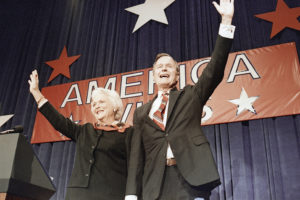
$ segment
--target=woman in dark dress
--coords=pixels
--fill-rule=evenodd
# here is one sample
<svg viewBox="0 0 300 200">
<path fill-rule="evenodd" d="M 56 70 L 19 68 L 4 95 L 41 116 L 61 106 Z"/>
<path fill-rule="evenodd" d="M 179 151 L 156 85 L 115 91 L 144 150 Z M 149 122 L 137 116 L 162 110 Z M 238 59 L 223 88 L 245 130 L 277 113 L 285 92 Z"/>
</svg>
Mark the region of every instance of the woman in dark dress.
<svg viewBox="0 0 300 200">
<path fill-rule="evenodd" d="M 52 125 L 55 129 L 76 142 L 76 153 L 74 167 L 68 185 L 66 199 L 75 200 L 120 200 L 124 199 L 127 173 L 127 155 L 129 155 L 129 147 L 131 132 L 132 128 L 127 125 L 120 122 L 123 111 L 123 107 L 122 102 L 119 96 L 116 92 L 102 88 L 95 89 L 92 94 L 91 111 L 96 119 L 96 123 L 88 123 L 81 125 L 76 124 L 69 119 L 60 114 L 48 101 L 42 94 L 39 89 L 39 81 L 37 72 L 35 69 L 30 76 L 29 84 L 31 93 L 36 101 L 38 105 L 39 110 Z"/>
</svg>

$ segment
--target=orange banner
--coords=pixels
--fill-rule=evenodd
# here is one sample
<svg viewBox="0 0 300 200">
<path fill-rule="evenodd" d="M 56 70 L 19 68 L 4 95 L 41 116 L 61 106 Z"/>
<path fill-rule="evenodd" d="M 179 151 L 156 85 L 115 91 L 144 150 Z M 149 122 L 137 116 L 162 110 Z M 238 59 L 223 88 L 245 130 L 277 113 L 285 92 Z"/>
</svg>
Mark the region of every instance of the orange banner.
<svg viewBox="0 0 300 200">
<path fill-rule="evenodd" d="M 208 101 L 204 108 L 202 124 L 205 125 L 224 123 L 280 116 L 298 114 L 300 113 L 300 83 L 299 60 L 294 42 L 244 51 L 229 54 L 224 77 L 222 81 Z M 156 88 L 152 78 L 152 68 L 147 68 L 142 70 L 91 79 L 65 84 L 47 87 L 41 89 L 44 95 L 59 112 L 68 117 L 76 123 L 83 124 L 87 122 L 94 122 L 95 120 L 90 111 L 91 93 L 95 87 L 102 87 L 112 89 L 118 91 L 124 103 L 124 114 L 122 120 L 132 124 L 132 118 L 135 108 L 140 106 L 153 98 L 156 93 Z M 37 113 L 31 143 L 38 143 L 68 140 L 65 136 L 54 130 L 47 120 L 38 111 Z M 194 84 L 198 77 L 209 62 L 210 58 L 204 58 L 179 63 L 180 65 L 180 79 L 177 87 L 182 88 L 188 84 Z"/>
</svg>

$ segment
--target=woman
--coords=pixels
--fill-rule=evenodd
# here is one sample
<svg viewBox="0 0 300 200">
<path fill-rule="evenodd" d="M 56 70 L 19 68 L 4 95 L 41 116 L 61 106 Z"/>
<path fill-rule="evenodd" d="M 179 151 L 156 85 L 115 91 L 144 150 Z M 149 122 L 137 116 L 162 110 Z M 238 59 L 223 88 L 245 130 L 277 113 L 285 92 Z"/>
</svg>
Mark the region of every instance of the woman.
<svg viewBox="0 0 300 200">
<path fill-rule="evenodd" d="M 42 94 L 39 89 L 39 81 L 37 72 L 35 69 L 30 76 L 29 84 L 31 93 L 36 101 L 40 112 L 45 116 L 55 129 L 76 142 L 76 154 L 74 166 L 70 179 L 67 191 L 66 199 L 77 200 L 75 199 L 104 200 L 119 200 L 124 199 L 127 171 L 127 156 L 131 132 L 132 128 L 120 122 L 123 110 L 122 102 L 118 94 L 113 91 L 101 88 L 95 89 L 92 94 L 91 111 L 96 119 L 96 124 L 88 123 L 81 125 L 76 124 L 56 111 L 55 109 Z"/>
</svg>

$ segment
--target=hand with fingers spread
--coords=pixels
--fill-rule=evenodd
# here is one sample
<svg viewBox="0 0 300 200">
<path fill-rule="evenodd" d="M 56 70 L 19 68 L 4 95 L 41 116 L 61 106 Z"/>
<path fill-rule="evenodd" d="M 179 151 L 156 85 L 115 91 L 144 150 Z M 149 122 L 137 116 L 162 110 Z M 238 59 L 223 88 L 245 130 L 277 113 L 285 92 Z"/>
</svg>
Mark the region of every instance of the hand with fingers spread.
<svg viewBox="0 0 300 200">
<path fill-rule="evenodd" d="M 218 12 L 221 16 L 222 18 L 222 22 L 220 23 L 227 25 L 231 25 L 232 17 L 233 19 L 234 9 L 234 0 L 220 0 L 220 4 L 218 4 L 214 1 L 212 2 Z"/>
<path fill-rule="evenodd" d="M 32 72 L 30 76 L 30 80 L 28 80 L 28 82 L 30 87 L 29 89 L 31 93 L 37 90 L 39 90 L 39 80 L 37 70 L 36 70 L 32 71 Z"/>
<path fill-rule="evenodd" d="M 32 71 L 32 72 L 30 76 L 30 80 L 28 80 L 30 93 L 31 93 L 38 104 L 40 103 L 43 98 L 44 100 L 44 97 L 40 91 L 39 88 L 39 80 L 37 70 L 36 70 Z"/>
</svg>

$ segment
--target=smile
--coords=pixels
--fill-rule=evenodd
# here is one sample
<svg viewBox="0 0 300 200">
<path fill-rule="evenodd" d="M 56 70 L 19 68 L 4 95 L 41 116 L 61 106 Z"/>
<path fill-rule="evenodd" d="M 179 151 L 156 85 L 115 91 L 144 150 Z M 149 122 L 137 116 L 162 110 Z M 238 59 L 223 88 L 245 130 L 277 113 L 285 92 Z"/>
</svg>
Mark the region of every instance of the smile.
<svg viewBox="0 0 300 200">
<path fill-rule="evenodd" d="M 97 112 L 96 110 L 96 114 L 98 114 L 104 111 L 102 110 L 98 110 Z"/>
<path fill-rule="evenodd" d="M 167 74 L 163 74 L 158 77 L 162 78 L 169 78 L 169 75 Z"/>
</svg>

